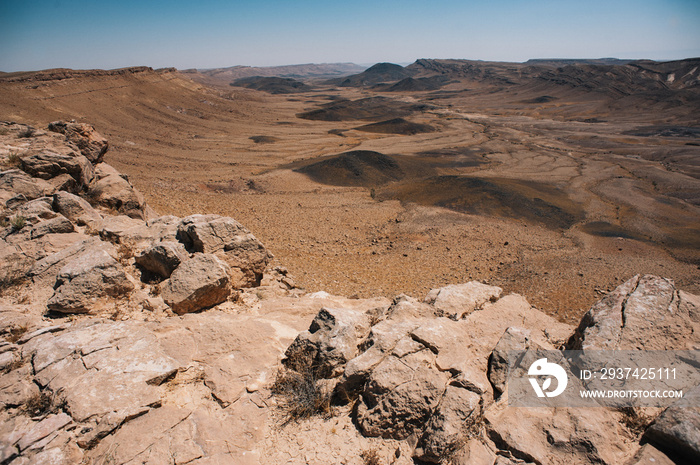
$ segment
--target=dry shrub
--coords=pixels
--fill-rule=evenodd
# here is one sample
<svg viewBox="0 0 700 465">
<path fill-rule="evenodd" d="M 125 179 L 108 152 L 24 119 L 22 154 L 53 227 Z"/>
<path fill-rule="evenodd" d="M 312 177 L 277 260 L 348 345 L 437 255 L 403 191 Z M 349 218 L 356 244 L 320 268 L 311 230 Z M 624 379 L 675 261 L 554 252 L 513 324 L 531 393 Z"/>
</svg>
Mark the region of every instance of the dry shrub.
<svg viewBox="0 0 700 465">
<path fill-rule="evenodd" d="M 10 225 L 13 229 L 14 231 L 18 231 L 22 229 L 26 226 L 26 218 L 23 216 L 19 215 L 15 215 L 10 221 Z"/>
<path fill-rule="evenodd" d="M 20 409 L 24 413 L 32 417 L 44 416 L 50 414 L 54 414 L 66 409 L 66 402 L 64 398 L 55 395 L 44 391 L 42 391 L 29 398 Z"/>
<path fill-rule="evenodd" d="M 381 465 L 382 463 L 380 456 L 376 448 L 371 448 L 361 452 L 360 456 L 363 460 L 363 465 Z"/>
<path fill-rule="evenodd" d="M 15 344 L 28 330 L 28 325 L 20 325 L 18 326 L 14 326 L 8 330 L 9 334 L 5 336 L 6 341 Z"/>
<path fill-rule="evenodd" d="M 20 138 L 29 138 L 34 137 L 36 131 L 33 127 L 29 126 L 27 126 L 27 127 L 19 132 L 17 136 Z"/>
<path fill-rule="evenodd" d="M 279 405 L 285 416 L 283 424 L 304 419 L 317 415 L 327 418 L 332 415 L 332 408 L 331 404 L 332 392 L 321 383 L 312 369 L 303 372 L 287 369 L 281 369 L 278 373 L 270 391 L 277 397 Z"/>
</svg>

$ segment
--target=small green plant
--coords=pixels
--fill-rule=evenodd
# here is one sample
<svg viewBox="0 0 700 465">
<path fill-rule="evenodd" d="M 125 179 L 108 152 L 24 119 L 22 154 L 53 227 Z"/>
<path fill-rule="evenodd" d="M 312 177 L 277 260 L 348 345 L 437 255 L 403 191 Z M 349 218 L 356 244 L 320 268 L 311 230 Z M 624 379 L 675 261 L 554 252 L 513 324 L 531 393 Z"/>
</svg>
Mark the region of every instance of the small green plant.
<svg viewBox="0 0 700 465">
<path fill-rule="evenodd" d="M 18 231 L 22 229 L 26 226 L 26 219 L 25 217 L 20 215 L 15 215 L 10 221 L 10 225 L 14 231 Z"/>
</svg>

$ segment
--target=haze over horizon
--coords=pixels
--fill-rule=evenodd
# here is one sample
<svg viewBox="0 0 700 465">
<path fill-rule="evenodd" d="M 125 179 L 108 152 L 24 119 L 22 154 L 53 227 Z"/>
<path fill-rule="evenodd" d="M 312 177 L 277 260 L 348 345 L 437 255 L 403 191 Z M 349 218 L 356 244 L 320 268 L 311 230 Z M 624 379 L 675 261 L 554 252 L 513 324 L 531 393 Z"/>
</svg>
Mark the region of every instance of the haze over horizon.
<svg viewBox="0 0 700 465">
<path fill-rule="evenodd" d="M 487 3 L 470 1 L 438 0 L 429 4 L 413 0 L 374 2 L 359 0 L 352 5 L 314 0 L 286 2 L 280 0 L 238 1 L 204 0 L 197 3 L 182 0 L 139 2 L 131 0 L 97 4 L 84 0 L 38 0 L 34 2 L 0 2 L 0 70 L 7 72 L 54 68 L 107 69 L 143 65 L 154 67 L 213 68 L 238 65 L 269 66 L 308 63 L 350 62 L 367 64 L 387 61 L 398 63 L 412 62 L 419 58 L 450 58 L 521 62 L 536 58 L 610 58 L 670 60 L 700 56 L 700 3 L 690 0 L 625 0 L 614 2 L 595 0 L 590 2 L 501 0 Z"/>
</svg>

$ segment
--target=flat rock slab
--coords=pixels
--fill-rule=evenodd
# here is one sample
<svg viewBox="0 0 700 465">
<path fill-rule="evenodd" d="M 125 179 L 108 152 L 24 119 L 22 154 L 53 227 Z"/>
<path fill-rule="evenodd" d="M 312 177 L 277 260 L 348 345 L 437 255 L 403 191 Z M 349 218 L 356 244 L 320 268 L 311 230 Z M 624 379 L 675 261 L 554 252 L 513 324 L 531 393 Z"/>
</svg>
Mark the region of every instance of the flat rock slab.
<svg viewBox="0 0 700 465">
<path fill-rule="evenodd" d="M 64 396 L 74 420 L 80 422 L 112 412 L 121 412 L 125 415 L 143 408 L 160 404 L 160 396 L 157 385 L 175 373 L 180 364 L 163 352 L 155 336 L 136 322 L 116 322 L 95 320 L 81 324 L 58 333 L 49 333 L 33 338 L 23 348 L 24 356 L 32 357 L 36 382 Z"/>
</svg>

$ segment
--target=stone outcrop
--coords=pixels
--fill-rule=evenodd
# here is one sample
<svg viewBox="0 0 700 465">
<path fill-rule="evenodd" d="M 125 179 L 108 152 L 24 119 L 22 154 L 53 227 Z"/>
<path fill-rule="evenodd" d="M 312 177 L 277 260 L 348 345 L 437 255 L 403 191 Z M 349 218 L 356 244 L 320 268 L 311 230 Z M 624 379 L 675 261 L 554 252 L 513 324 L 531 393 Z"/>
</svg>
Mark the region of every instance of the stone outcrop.
<svg viewBox="0 0 700 465">
<path fill-rule="evenodd" d="M 51 131 L 64 134 L 67 142 L 75 145 L 86 158 L 92 163 L 100 163 L 104 155 L 108 149 L 108 143 L 106 139 L 97 132 L 92 125 L 83 123 L 57 121 L 49 124 L 48 129 Z"/>
<path fill-rule="evenodd" d="M 655 276 L 645 275 L 631 278 L 593 306 L 584 316 L 575 333 L 567 343 L 568 349 L 595 350 L 686 350 L 696 348 L 700 342 L 700 300 L 696 297 L 676 289 L 674 283 L 670 280 Z"/>
<path fill-rule="evenodd" d="M 54 294 L 47 302 L 47 307 L 51 310 L 63 313 L 85 313 L 98 306 L 98 299 L 109 296 L 115 298 L 123 296 L 134 289 L 134 285 L 122 267 L 115 259 L 116 251 L 111 244 L 99 243 L 93 247 L 89 248 L 62 267 L 57 275 L 56 286 Z"/>
<path fill-rule="evenodd" d="M 162 241 L 152 245 L 142 252 L 136 259 L 136 263 L 145 269 L 163 278 L 169 278 L 172 273 L 183 262 L 189 258 L 189 255 L 181 243 L 173 241 Z"/>
<path fill-rule="evenodd" d="M 490 286 L 477 282 L 470 282 L 464 284 L 454 285 L 450 285 L 437 289 L 432 289 L 425 298 L 425 302 L 431 304 L 445 316 L 456 320 L 462 318 L 477 309 L 481 307 L 484 303 L 497 300 L 500 296 L 502 292 L 501 288 L 494 286 Z"/>
<path fill-rule="evenodd" d="M 133 218 L 146 220 L 148 215 L 144 198 L 129 182 L 124 176 L 119 173 L 113 168 L 105 163 L 99 163 L 95 168 L 95 174 L 93 182 L 88 187 L 88 194 L 95 201 L 101 205 Z"/>
<path fill-rule="evenodd" d="M 215 254 L 227 263 L 232 269 L 232 282 L 235 287 L 245 287 L 259 284 L 264 270 L 271 258 L 271 254 L 264 247 L 250 232 L 234 219 L 215 215 L 193 215 L 183 219 L 178 228 L 177 237 L 185 246 L 188 251 Z"/>
<path fill-rule="evenodd" d="M 229 267 L 214 255 L 197 253 L 190 259 L 178 266 L 168 279 L 161 284 L 161 290 L 164 301 L 178 314 L 194 312 L 223 302 L 230 295 L 229 278 Z"/>
</svg>

